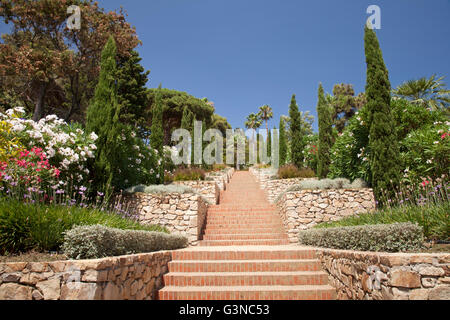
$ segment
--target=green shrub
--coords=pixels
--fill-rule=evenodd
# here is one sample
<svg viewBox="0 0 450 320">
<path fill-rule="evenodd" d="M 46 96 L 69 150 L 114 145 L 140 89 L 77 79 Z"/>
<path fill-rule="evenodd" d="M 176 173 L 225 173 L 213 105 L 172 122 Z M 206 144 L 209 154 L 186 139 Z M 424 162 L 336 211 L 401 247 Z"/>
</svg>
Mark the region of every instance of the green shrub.
<svg viewBox="0 0 450 320">
<path fill-rule="evenodd" d="M 10 253 L 11 254 L 26 252 L 33 249 L 44 252 L 49 251 L 58 251 L 63 242 L 63 232 L 70 229 L 75 225 L 91 225 L 100 224 L 111 227 L 123 229 L 129 229 L 167 232 L 166 229 L 156 225 L 146 226 L 142 225 L 133 219 L 128 218 L 124 216 L 95 209 L 82 208 L 74 206 L 70 207 L 54 205 L 28 204 L 12 200 L 2 200 L 0 203 L 0 254 Z"/>
<path fill-rule="evenodd" d="M 309 168 L 305 168 L 299 169 L 294 165 L 290 164 L 279 168 L 278 173 L 279 178 L 281 179 L 302 178 L 312 178 L 316 176 L 315 172 Z"/>
<path fill-rule="evenodd" d="M 213 164 L 212 169 L 214 171 L 222 171 L 227 169 L 228 167 L 227 165 L 223 164 Z"/>
<path fill-rule="evenodd" d="M 386 208 L 373 213 L 367 213 L 349 217 L 343 219 L 338 221 L 320 224 L 315 228 L 327 228 L 347 226 L 367 225 L 384 224 L 403 223 L 409 222 L 417 224 L 423 228 L 424 236 L 428 239 L 433 240 L 441 240 L 450 241 L 450 203 L 447 201 L 439 203 L 421 206 L 413 205 L 407 205 L 391 208 Z"/>
<path fill-rule="evenodd" d="M 423 232 L 423 228 L 413 223 L 398 223 L 400 224 L 378 225 L 371 225 L 318 229 L 304 230 L 299 233 L 299 240 L 300 244 L 321 247 L 348 250 L 386 252 L 401 252 L 419 250 L 423 249 L 424 239 Z"/>
<path fill-rule="evenodd" d="M 205 180 L 205 171 L 201 169 L 197 168 L 187 168 L 183 169 L 179 169 L 174 172 L 173 177 L 173 181 L 192 181 Z"/>
<path fill-rule="evenodd" d="M 188 242 L 186 238 L 178 235 L 170 235 L 159 232 L 153 232 L 137 230 L 125 230 L 110 228 L 99 225 L 91 226 L 79 226 L 65 232 L 63 248 L 64 252 L 69 258 L 76 259 L 91 259 L 132 254 L 152 252 L 163 250 L 171 250 L 183 248 L 187 246 Z"/>
</svg>

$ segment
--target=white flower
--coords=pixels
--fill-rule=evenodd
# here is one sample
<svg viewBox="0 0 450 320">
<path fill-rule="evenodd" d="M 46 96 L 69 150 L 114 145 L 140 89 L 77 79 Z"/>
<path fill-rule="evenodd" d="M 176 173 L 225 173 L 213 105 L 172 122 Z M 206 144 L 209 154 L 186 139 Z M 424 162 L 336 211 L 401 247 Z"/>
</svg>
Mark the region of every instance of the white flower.
<svg viewBox="0 0 450 320">
<path fill-rule="evenodd" d="M 12 131 L 17 132 L 21 132 L 25 130 L 26 128 L 26 126 L 20 123 L 18 123 L 14 125 L 11 129 Z"/>
<path fill-rule="evenodd" d="M 432 160 L 427 160 L 426 163 L 428 164 L 432 164 L 433 163 Z"/>
<path fill-rule="evenodd" d="M 95 144 L 91 144 L 90 143 L 89 148 L 93 150 L 97 150 L 97 146 Z"/>
<path fill-rule="evenodd" d="M 54 157 L 56 153 L 54 149 L 52 148 L 48 148 L 46 152 L 48 158 L 52 158 Z"/>
<path fill-rule="evenodd" d="M 93 139 L 91 140 L 95 141 L 99 138 L 98 137 L 95 133 L 96 132 L 92 132 L 90 135 L 90 139 Z"/>
</svg>

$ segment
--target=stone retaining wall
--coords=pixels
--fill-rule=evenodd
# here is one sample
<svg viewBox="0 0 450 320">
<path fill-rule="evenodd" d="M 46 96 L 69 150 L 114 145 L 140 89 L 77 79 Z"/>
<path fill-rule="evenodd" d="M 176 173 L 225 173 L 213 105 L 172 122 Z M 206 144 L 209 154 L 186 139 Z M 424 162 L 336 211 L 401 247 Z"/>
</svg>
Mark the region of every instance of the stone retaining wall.
<svg viewBox="0 0 450 320">
<path fill-rule="evenodd" d="M 33 263 L 6 263 L 0 264 L 0 300 L 153 300 L 157 299 L 158 292 L 163 286 L 163 275 L 168 272 L 168 264 L 172 259 L 171 252 L 167 251 L 93 260 L 68 261 Z"/>
<path fill-rule="evenodd" d="M 372 189 L 357 189 L 351 190 L 347 189 L 331 190 L 304 190 L 285 193 L 277 203 L 282 220 L 291 242 L 298 243 L 298 231 L 308 229 L 322 222 L 335 221 L 339 220 L 345 217 L 373 211 L 375 208 L 375 202 Z"/>
<path fill-rule="evenodd" d="M 388 253 L 359 252 L 318 248 L 317 255 L 324 269 L 329 275 L 330 284 L 337 289 L 337 299 L 342 300 L 350 299 L 358 300 L 450 300 L 450 253 L 436 254 Z"/>
<path fill-rule="evenodd" d="M 178 182 L 173 182 L 173 184 L 186 186 L 192 188 L 196 192 L 201 195 L 213 204 L 218 204 L 219 202 L 220 193 L 220 189 L 218 185 L 215 181 L 176 181 Z"/>
<path fill-rule="evenodd" d="M 160 195 L 154 194 L 136 193 L 125 198 L 127 208 L 136 215 L 141 223 L 146 224 L 155 224 L 163 226 L 167 228 L 171 234 L 180 234 L 187 237 L 190 245 L 196 245 L 198 241 L 201 237 L 205 222 L 208 205 L 200 195 L 196 194 L 180 194 L 176 193 Z"/>
<path fill-rule="evenodd" d="M 297 185 L 302 181 L 309 180 L 317 180 L 317 178 L 294 178 L 290 179 L 268 180 L 260 183 L 261 187 L 265 192 L 270 203 L 274 203 L 277 197 L 286 191 L 290 187 Z"/>
</svg>

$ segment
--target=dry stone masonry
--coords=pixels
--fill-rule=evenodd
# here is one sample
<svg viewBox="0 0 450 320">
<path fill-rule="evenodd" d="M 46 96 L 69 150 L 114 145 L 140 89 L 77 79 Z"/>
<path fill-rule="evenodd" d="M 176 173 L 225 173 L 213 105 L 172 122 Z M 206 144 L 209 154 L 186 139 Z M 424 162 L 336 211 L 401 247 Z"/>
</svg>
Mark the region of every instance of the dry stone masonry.
<svg viewBox="0 0 450 320">
<path fill-rule="evenodd" d="M 153 300 L 157 298 L 158 291 L 163 285 L 163 277 L 168 271 L 168 264 L 172 258 L 171 252 L 167 251 L 160 252 L 91 260 L 69 261 L 30 263 L 8 263 L 0 264 L 0 300 Z"/>
<path fill-rule="evenodd" d="M 132 195 L 127 196 L 125 200 L 129 209 L 137 216 L 139 221 L 144 224 L 155 224 L 163 226 L 167 228 L 171 234 L 180 234 L 188 238 L 190 245 L 196 245 L 200 238 L 205 221 L 208 204 L 199 194 L 180 194 L 176 193 L 166 194 L 155 194 L 137 193 Z"/>
<path fill-rule="evenodd" d="M 172 184 L 180 185 L 192 188 L 197 193 L 202 196 L 206 199 L 212 204 L 216 204 L 219 203 L 220 191 L 220 189 L 218 185 L 215 181 L 178 181 L 180 182 L 175 182 Z"/>
<path fill-rule="evenodd" d="M 298 233 L 299 231 L 311 228 L 320 223 L 339 220 L 345 217 L 373 211 L 375 208 L 375 202 L 372 189 L 356 189 L 352 190 L 348 189 L 332 189 L 328 190 L 304 190 L 285 193 L 278 202 L 279 212 L 289 236 L 291 242 L 295 243 L 298 242 Z"/>
<path fill-rule="evenodd" d="M 317 178 L 295 178 L 291 179 L 268 180 L 262 183 L 261 182 L 261 187 L 265 192 L 269 201 L 269 202 L 274 203 L 277 197 L 281 194 L 287 191 L 288 188 L 298 184 L 302 181 L 309 180 L 317 180 Z"/>
<path fill-rule="evenodd" d="M 319 248 L 316 255 L 321 262 L 323 268 L 329 275 L 330 284 L 337 289 L 337 298 L 341 300 L 351 299 L 358 300 L 450 300 L 450 253 L 434 254 L 406 253 L 385 253 L 361 252 Z"/>
</svg>

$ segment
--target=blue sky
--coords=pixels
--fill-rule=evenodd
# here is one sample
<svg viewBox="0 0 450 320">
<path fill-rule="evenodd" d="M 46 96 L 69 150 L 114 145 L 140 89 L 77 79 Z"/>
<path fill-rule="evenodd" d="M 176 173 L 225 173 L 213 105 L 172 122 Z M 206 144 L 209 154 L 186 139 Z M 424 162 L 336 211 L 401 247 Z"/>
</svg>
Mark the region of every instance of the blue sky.
<svg viewBox="0 0 450 320">
<path fill-rule="evenodd" d="M 352 83 L 357 93 L 364 91 L 366 76 L 363 36 L 363 27 L 368 15 L 365 10 L 372 4 L 380 6 L 382 15 L 381 28 L 377 32 L 393 88 L 408 79 L 436 74 L 445 76 L 450 84 L 450 0 L 389 0 L 385 1 L 369 0 L 277 0 L 131 0 L 100 0 L 98 4 L 108 10 L 117 9 L 122 5 L 128 13 L 128 21 L 135 26 L 143 45 L 138 48 L 145 68 L 151 70 L 149 87 L 157 87 L 160 82 L 164 87 L 187 92 L 199 98 L 206 97 L 215 102 L 216 112 L 228 118 L 233 127 L 242 127 L 246 116 L 266 103 L 274 109 L 274 118 L 270 126 L 278 126 L 280 115 L 287 114 L 291 95 L 295 93 L 301 110 L 316 115 L 317 93 L 318 83 L 322 82 L 327 92 L 331 92 L 335 83 Z"/>
</svg>

